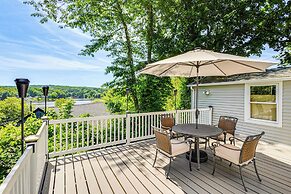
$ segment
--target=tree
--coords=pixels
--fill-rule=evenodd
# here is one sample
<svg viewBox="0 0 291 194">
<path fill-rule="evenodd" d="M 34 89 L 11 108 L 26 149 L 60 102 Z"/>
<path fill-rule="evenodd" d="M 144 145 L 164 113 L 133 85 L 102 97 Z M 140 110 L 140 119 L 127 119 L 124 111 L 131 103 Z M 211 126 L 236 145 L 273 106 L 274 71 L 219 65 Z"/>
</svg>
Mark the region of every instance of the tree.
<svg viewBox="0 0 291 194">
<path fill-rule="evenodd" d="M 4 124 L 7 122 L 12 121 L 16 121 L 20 120 L 21 108 L 21 102 L 19 98 L 13 97 L 9 97 L 4 100 L 0 100 L 0 124 Z M 25 103 L 24 109 L 25 107 L 25 114 L 26 116 L 29 112 L 29 109 L 26 103 Z"/>
<path fill-rule="evenodd" d="M 74 104 L 74 100 L 70 99 L 68 99 L 60 98 L 55 101 L 55 105 L 59 110 L 59 118 L 62 119 L 66 119 L 72 117 L 71 112 L 72 114 L 72 109 Z"/>
<path fill-rule="evenodd" d="M 58 23 L 63 27 L 80 28 L 84 33 L 88 33 L 92 36 L 91 44 L 86 46 L 81 54 L 92 56 L 100 49 L 108 51 L 113 59 L 112 65 L 107 68 L 106 73 L 113 73 L 114 81 L 108 84 L 109 88 L 114 90 L 114 96 L 125 96 L 125 89 L 130 88 L 130 95 L 136 111 L 141 107 L 152 110 L 152 106 L 144 97 L 163 99 L 164 95 L 170 94 L 169 88 L 162 91 L 158 96 L 149 91 L 157 90 L 158 83 L 151 77 L 146 76 L 139 78 L 134 74 L 146 64 L 191 50 L 197 47 L 246 56 L 253 54 L 260 55 L 266 44 L 282 53 L 279 57 L 284 61 L 290 61 L 290 2 L 282 0 L 274 1 L 249 1 L 245 0 L 239 1 L 228 1 L 224 0 L 210 1 L 198 0 L 194 1 L 188 0 L 181 1 L 173 0 L 164 1 L 142 0 L 123 1 L 119 0 L 97 1 L 84 0 L 64 1 L 48 1 L 44 0 L 36 1 L 32 0 L 27 2 L 35 8 L 37 12 L 33 15 L 41 18 L 41 22 L 52 20 Z M 162 88 L 168 88 L 169 80 L 160 79 L 163 84 Z"/>
</svg>

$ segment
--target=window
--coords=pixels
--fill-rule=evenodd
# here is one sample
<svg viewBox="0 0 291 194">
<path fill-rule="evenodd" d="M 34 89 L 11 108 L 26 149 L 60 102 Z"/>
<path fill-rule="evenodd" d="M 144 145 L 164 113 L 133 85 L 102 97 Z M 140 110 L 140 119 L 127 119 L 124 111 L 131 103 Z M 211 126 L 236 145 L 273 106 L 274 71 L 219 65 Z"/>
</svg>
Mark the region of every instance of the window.
<svg viewBox="0 0 291 194">
<path fill-rule="evenodd" d="M 281 106 L 282 102 L 282 93 L 281 95 L 282 87 L 282 83 L 272 83 L 268 84 L 258 84 L 254 85 L 250 84 L 246 84 L 245 90 L 245 118 L 246 122 L 250 122 L 259 124 L 277 126 L 281 126 L 282 120 L 282 116 L 281 112 L 282 110 Z"/>
</svg>

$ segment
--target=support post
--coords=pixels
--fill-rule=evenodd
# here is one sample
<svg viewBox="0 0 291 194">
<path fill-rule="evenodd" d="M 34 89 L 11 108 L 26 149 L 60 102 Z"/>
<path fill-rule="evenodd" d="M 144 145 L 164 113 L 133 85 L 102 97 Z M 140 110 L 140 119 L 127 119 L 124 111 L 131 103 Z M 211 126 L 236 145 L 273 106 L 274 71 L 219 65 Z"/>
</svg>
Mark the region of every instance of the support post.
<svg viewBox="0 0 291 194">
<path fill-rule="evenodd" d="M 195 106 L 196 110 L 195 113 L 195 117 L 196 129 L 198 129 L 198 120 L 199 116 L 198 103 L 198 97 L 199 77 L 198 78 L 199 74 L 199 66 L 197 63 L 196 70 L 197 68 L 196 81 L 196 101 Z"/>
<path fill-rule="evenodd" d="M 126 114 L 126 145 L 129 145 L 130 143 L 130 117 L 127 111 Z"/>
<path fill-rule="evenodd" d="M 213 106 L 209 106 L 209 125 L 212 125 L 213 121 Z"/>
<path fill-rule="evenodd" d="M 180 111 L 178 111 L 176 110 L 175 120 L 175 124 L 180 124 L 179 117 L 180 119 Z"/>
<path fill-rule="evenodd" d="M 36 135 L 31 135 L 27 137 L 26 136 L 25 140 L 27 147 L 31 146 L 33 148 L 33 152 L 30 165 L 31 165 L 30 172 L 30 192 L 33 194 L 37 193 L 38 188 L 36 188 L 37 186 L 36 181 L 37 183 L 36 176 L 37 178 L 37 174 L 38 158 L 36 153 L 36 149 L 39 149 L 36 146 L 38 140 L 38 136 Z"/>
<path fill-rule="evenodd" d="M 48 146 L 48 132 L 49 122 L 49 118 L 46 116 L 44 116 L 40 119 L 42 119 L 45 124 L 46 122 L 45 133 L 45 149 L 46 159 L 46 163 L 49 159 Z"/>
</svg>

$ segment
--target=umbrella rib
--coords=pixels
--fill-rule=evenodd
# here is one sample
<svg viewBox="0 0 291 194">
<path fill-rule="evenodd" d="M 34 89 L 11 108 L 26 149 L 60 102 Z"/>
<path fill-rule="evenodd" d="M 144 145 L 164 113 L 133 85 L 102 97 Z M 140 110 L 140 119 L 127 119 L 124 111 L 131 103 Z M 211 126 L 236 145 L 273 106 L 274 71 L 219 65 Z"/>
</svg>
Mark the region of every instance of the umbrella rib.
<svg viewBox="0 0 291 194">
<path fill-rule="evenodd" d="M 223 71 L 222 70 L 222 69 L 218 67 L 215 63 L 211 63 L 223 74 L 225 75 L 223 76 L 227 76 L 225 72 Z"/>
<path fill-rule="evenodd" d="M 237 63 L 244 66 L 255 69 L 259 71 L 263 72 L 265 71 L 259 68 L 255 67 L 254 67 L 250 65 L 248 65 L 244 63 L 238 61 L 230 60 L 231 61 L 235 63 Z"/>
<path fill-rule="evenodd" d="M 145 67 L 144 70 L 143 68 L 141 72 L 155 67 L 161 64 L 157 64 L 155 65 L 151 65 L 153 66 Z"/>
<path fill-rule="evenodd" d="M 178 64 L 179 63 L 176 63 L 174 64 L 170 67 L 159 74 L 159 76 L 160 76 L 168 71 Z"/>
</svg>

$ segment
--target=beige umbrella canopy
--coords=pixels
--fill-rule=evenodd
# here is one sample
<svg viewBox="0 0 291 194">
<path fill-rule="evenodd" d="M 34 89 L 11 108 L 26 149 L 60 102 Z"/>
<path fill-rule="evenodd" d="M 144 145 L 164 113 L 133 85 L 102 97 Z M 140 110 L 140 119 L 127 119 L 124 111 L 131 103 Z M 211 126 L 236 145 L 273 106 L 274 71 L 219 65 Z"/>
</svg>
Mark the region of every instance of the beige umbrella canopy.
<svg viewBox="0 0 291 194">
<path fill-rule="evenodd" d="M 195 77 L 197 86 L 196 89 L 196 129 L 198 125 L 198 87 L 199 81 L 198 76 L 228 76 L 236 74 L 248 73 L 257 72 L 263 72 L 270 66 L 275 64 L 274 62 L 262 61 L 245 57 L 238 56 L 222 53 L 215 52 L 208 50 L 198 49 L 191 51 L 166 59 L 149 64 L 143 69 L 138 74 L 149 74 L 162 77 L 163 76 Z"/>
</svg>

